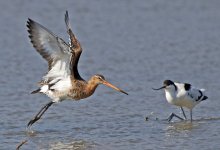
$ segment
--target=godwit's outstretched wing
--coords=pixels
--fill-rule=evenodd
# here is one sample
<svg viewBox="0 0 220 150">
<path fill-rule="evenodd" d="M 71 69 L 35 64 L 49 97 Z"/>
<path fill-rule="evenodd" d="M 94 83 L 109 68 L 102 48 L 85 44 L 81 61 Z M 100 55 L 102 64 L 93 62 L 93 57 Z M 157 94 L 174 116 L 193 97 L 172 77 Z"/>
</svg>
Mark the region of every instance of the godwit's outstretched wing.
<svg viewBox="0 0 220 150">
<path fill-rule="evenodd" d="M 69 35 L 71 40 L 71 44 L 70 45 L 66 43 L 65 42 L 65 41 L 54 34 L 46 28 L 38 23 L 30 19 L 28 19 L 27 23 L 28 31 L 30 35 L 29 36 L 33 45 L 35 48 L 44 59 L 47 60 L 48 64 L 48 71 L 46 75 L 43 78 L 42 82 L 45 83 L 49 82 L 54 79 L 57 78 L 67 77 L 67 76 L 71 75 L 75 78 L 81 78 L 79 75 L 77 68 L 77 64 L 82 50 L 79 43 L 72 32 L 70 28 L 68 19 L 68 15 L 66 12 L 65 19 L 67 24 L 68 30 Z M 79 50 L 80 48 L 80 54 L 79 52 L 78 48 Z"/>
<path fill-rule="evenodd" d="M 69 43 L 70 47 L 69 47 L 71 52 L 73 52 L 70 63 L 70 67 L 71 73 L 74 77 L 78 79 L 82 79 L 79 74 L 78 71 L 78 67 L 77 69 L 79 59 L 82 52 L 82 50 L 81 46 L 79 42 L 73 33 L 70 25 L 68 12 L 67 10 L 65 16 L 65 20 L 67 31 L 67 32 L 69 35 L 69 41 L 70 39 Z"/>
</svg>

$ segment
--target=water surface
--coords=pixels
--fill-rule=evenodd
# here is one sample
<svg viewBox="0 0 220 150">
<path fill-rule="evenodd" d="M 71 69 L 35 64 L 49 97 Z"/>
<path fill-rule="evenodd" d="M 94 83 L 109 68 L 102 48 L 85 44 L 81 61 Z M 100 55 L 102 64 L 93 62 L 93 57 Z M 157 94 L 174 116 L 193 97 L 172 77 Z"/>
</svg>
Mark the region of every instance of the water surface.
<svg viewBox="0 0 220 150">
<path fill-rule="evenodd" d="M 52 150 L 67 149 L 85 150 L 92 149 L 99 150 L 157 149 L 168 149 L 172 150 L 183 149 L 200 149 L 207 150 L 220 148 L 220 125 L 219 81 L 220 47 L 220 2 L 216 0 L 209 1 L 203 0 L 170 0 L 166 1 L 154 0 L 146 1 L 142 0 L 138 1 L 102 1 L 98 0 L 88 1 L 84 0 L 78 1 L 52 1 L 47 0 L 39 1 L 19 0 L 15 1 L 0 1 L 0 44 L 1 48 L 0 55 L 1 88 L 0 93 L 1 98 L 0 149 L 14 149 L 22 140 L 27 139 L 28 143 L 22 146 L 23 150 L 34 149 L 48 149 Z M 67 101 L 58 104 L 51 107 L 42 119 L 32 127 L 33 133 L 26 132 L 26 124 L 40 108 L 48 102 L 49 98 L 42 95 L 30 95 L 31 91 L 37 88 L 36 84 L 47 69 L 47 64 L 35 51 L 28 39 L 26 24 L 28 18 L 35 20 L 47 27 L 58 35 L 67 40 L 64 21 L 64 13 L 68 9 L 73 30 L 83 46 L 83 51 L 79 64 L 79 70 L 83 78 L 89 79 L 91 75 L 98 73 L 102 74 L 111 82 L 129 93 L 129 96 L 114 91 L 102 85 L 98 88 L 93 96 L 79 102 Z M 163 91 L 153 91 L 151 87 L 159 87 L 165 79 L 192 83 L 197 87 L 206 88 L 209 100 L 203 102 L 194 109 L 193 116 L 195 120 L 192 124 L 188 122 L 180 122 L 176 120 L 172 123 L 162 122 L 172 111 L 180 115 L 180 109 L 167 103 Z M 149 120 L 145 121 L 147 115 Z"/>
</svg>

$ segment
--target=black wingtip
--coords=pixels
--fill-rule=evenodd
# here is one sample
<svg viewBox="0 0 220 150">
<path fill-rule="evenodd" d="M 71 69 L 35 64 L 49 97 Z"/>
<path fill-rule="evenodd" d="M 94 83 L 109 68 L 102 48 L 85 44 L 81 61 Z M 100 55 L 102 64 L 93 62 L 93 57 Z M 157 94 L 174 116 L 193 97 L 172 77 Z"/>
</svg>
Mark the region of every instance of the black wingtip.
<svg viewBox="0 0 220 150">
<path fill-rule="evenodd" d="M 31 32 L 34 22 L 32 19 L 28 18 L 26 26 L 27 26 L 28 30 L 27 30 L 30 35 L 32 31 Z"/>
<path fill-rule="evenodd" d="M 65 18 L 65 22 L 68 27 L 69 25 L 69 18 L 68 11 L 66 9 Z"/>
<path fill-rule="evenodd" d="M 203 96 L 202 100 L 205 100 L 209 98 L 207 96 Z"/>
<path fill-rule="evenodd" d="M 30 18 L 29 18 L 28 18 L 26 26 L 27 26 L 29 29 L 32 21 Z"/>
<path fill-rule="evenodd" d="M 27 21 L 27 26 L 29 26 L 35 22 L 31 19 L 29 17 Z"/>
</svg>

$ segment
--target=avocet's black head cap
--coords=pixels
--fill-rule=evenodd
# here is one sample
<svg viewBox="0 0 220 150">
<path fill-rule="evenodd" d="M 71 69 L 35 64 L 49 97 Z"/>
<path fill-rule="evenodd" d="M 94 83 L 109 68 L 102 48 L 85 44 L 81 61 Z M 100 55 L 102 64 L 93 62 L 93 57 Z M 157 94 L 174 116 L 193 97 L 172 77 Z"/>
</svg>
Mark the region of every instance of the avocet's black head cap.
<svg viewBox="0 0 220 150">
<path fill-rule="evenodd" d="M 174 85 L 174 82 L 170 80 L 165 80 L 163 83 L 164 86 Z"/>
<path fill-rule="evenodd" d="M 163 82 L 163 86 L 159 88 L 155 89 L 154 87 L 153 90 L 160 90 L 166 88 L 167 86 L 174 85 L 174 82 L 170 80 L 166 80 Z"/>
</svg>

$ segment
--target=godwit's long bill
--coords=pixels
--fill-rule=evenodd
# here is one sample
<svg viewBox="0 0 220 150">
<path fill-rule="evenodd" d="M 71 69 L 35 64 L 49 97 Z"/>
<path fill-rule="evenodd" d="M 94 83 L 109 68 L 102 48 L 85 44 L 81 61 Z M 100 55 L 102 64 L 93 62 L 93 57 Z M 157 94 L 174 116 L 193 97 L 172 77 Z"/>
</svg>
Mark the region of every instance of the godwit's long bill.
<svg viewBox="0 0 220 150">
<path fill-rule="evenodd" d="M 37 93 L 41 93 L 45 94 L 52 99 L 52 100 L 43 107 L 41 109 L 34 117 L 34 118 L 30 120 L 27 126 L 30 126 L 40 119 L 47 109 L 54 103 L 62 101 L 66 99 L 78 100 L 83 99 L 92 95 L 99 84 L 103 84 L 116 90 L 123 93 L 128 95 L 126 92 L 118 88 L 110 83 L 106 81 L 103 75 L 97 74 L 91 77 L 88 82 L 83 79 L 78 72 L 77 68 L 79 59 L 82 52 L 81 46 L 79 42 L 73 33 L 69 21 L 68 12 L 66 11 L 65 17 L 65 21 L 68 35 L 71 42 L 67 43 L 62 39 L 60 38 L 43 26 L 36 22 L 30 19 L 28 19 L 27 23 L 28 31 L 30 35 L 29 36 L 34 47 L 37 51 L 48 63 L 48 71 L 45 75 L 40 82 L 40 88 L 32 92 L 32 94 Z"/>
<path fill-rule="evenodd" d="M 159 90 L 164 89 L 165 91 L 165 95 L 167 100 L 170 104 L 175 105 L 180 107 L 182 112 L 185 119 L 187 119 L 183 108 L 181 107 L 185 107 L 189 109 L 190 111 L 190 119 L 192 123 L 192 109 L 198 104 L 202 101 L 207 99 L 208 97 L 204 95 L 204 89 L 198 89 L 191 86 L 191 84 L 186 83 L 182 83 L 174 82 L 170 80 L 165 80 L 162 87 L 154 90 Z M 168 119 L 168 121 L 171 121 L 174 116 L 182 120 L 184 120 L 184 119 L 173 113 L 172 113 Z"/>
</svg>

